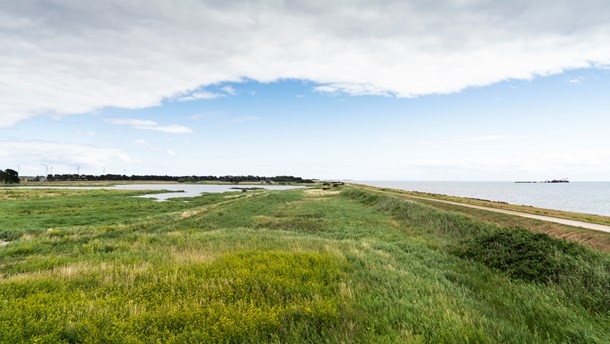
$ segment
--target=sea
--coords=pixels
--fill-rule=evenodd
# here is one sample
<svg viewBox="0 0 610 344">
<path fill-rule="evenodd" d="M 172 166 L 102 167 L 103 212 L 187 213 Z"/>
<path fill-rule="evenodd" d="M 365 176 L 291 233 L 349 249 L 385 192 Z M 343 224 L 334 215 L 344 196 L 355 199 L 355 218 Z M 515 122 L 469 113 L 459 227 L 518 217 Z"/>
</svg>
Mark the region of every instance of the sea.
<svg viewBox="0 0 610 344">
<path fill-rule="evenodd" d="M 428 181 L 352 181 L 357 183 L 380 187 L 403 190 L 424 192 L 461 197 L 475 198 L 543 208 L 584 213 L 610 216 L 610 182 L 581 182 L 559 183 L 525 183 L 503 182 Z"/>
</svg>

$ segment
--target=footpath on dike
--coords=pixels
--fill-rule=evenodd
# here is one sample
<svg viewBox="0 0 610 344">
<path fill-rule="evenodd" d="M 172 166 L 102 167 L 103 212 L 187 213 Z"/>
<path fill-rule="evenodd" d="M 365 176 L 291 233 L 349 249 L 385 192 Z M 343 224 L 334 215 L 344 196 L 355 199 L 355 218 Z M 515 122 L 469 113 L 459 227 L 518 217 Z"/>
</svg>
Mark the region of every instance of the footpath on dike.
<svg viewBox="0 0 610 344">
<path fill-rule="evenodd" d="M 508 210 L 493 208 L 482 206 L 468 204 L 457 202 L 417 196 L 409 195 L 405 197 L 443 203 L 477 209 L 494 212 L 518 216 L 528 218 L 544 221 L 557 223 L 577 227 L 607 232 L 610 232 L 610 226 L 574 220 L 559 218 L 548 216 L 532 214 Z"/>
</svg>

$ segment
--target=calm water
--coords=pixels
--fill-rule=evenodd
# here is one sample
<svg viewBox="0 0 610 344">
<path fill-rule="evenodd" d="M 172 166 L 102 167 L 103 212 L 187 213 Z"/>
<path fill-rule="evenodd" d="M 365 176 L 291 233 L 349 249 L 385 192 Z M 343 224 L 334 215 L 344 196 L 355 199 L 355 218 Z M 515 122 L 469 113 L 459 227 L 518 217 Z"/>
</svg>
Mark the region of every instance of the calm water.
<svg viewBox="0 0 610 344">
<path fill-rule="evenodd" d="M 127 184 L 125 185 L 117 185 L 114 189 L 125 190 L 165 190 L 178 191 L 168 193 L 144 195 L 138 197 L 153 198 L 162 201 L 170 198 L 189 197 L 195 197 L 205 193 L 239 192 L 242 190 L 231 189 L 235 187 L 245 188 L 254 187 L 263 188 L 269 190 L 286 190 L 290 189 L 303 188 L 303 186 L 275 185 L 241 185 L 221 185 L 199 184 Z"/>
<path fill-rule="evenodd" d="M 527 205 L 545 208 L 610 216 L 610 182 L 576 182 L 552 184 L 544 183 L 523 184 L 511 182 L 451 182 L 395 181 L 359 181 L 358 183 L 374 186 L 413 191 L 426 192 L 453 196 L 475 198 L 506 202 L 519 205 Z"/>
<path fill-rule="evenodd" d="M 172 198 L 191 197 L 195 197 L 205 193 L 240 192 L 242 190 L 230 189 L 234 187 L 254 187 L 263 188 L 269 190 L 284 190 L 300 188 L 304 188 L 304 186 L 278 185 L 226 185 L 194 184 L 128 184 L 105 187 L 83 187 L 61 186 L 25 186 L 16 188 L 41 188 L 64 189 L 80 189 L 84 190 L 101 189 L 132 190 L 167 190 L 176 192 L 170 192 L 158 194 L 153 194 L 138 196 L 136 197 L 153 198 L 162 201 Z"/>
</svg>

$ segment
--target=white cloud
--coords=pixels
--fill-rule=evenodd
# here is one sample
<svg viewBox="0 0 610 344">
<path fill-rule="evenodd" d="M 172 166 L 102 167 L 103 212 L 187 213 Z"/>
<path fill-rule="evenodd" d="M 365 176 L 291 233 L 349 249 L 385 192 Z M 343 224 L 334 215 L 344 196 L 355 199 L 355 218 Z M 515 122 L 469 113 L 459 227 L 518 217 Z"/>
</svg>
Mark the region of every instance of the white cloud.
<svg viewBox="0 0 610 344">
<path fill-rule="evenodd" d="M 584 80 L 584 78 L 582 77 L 574 77 L 576 78 L 572 78 L 568 79 L 568 83 L 575 84 L 579 84 L 583 82 Z"/>
<path fill-rule="evenodd" d="M 228 85 L 223 87 L 222 86 L 221 90 L 230 95 L 234 95 L 238 93 L 236 91 L 232 86 Z"/>
<path fill-rule="evenodd" d="M 224 93 L 211 92 L 203 90 L 185 94 L 176 98 L 176 100 L 182 102 L 186 101 L 201 100 L 206 100 L 215 99 L 223 97 L 227 95 L 233 95 L 238 94 L 233 87 L 229 85 L 226 85 L 219 89 Z"/>
<path fill-rule="evenodd" d="M 211 85 L 248 79 L 267 82 L 283 79 L 305 79 L 321 84 L 317 91 L 359 95 L 366 94 L 412 97 L 421 95 L 456 92 L 470 86 L 480 86 L 512 78 L 528 79 L 569 69 L 594 66 L 604 68 L 610 63 L 610 2 L 603 0 L 543 0 L 518 3 L 482 0 L 397 1 L 341 0 L 331 2 L 319 0 L 270 2 L 265 0 L 238 2 L 184 0 L 179 7 L 169 0 L 139 1 L 109 0 L 95 3 L 66 0 L 4 2 L 0 11 L 0 127 L 9 127 L 24 119 L 42 115 L 57 117 L 94 111 L 105 107 L 138 108 L 156 106 L 166 100 L 210 99 L 221 94 L 231 94 L 228 88 L 219 93 L 203 91 L 187 93 Z"/>
<path fill-rule="evenodd" d="M 333 83 L 314 87 L 314 90 L 321 93 L 328 93 L 332 94 L 345 93 L 345 94 L 361 96 L 365 95 L 388 96 L 392 95 L 392 92 L 388 90 L 378 86 L 369 84 L 345 83 Z"/>
<path fill-rule="evenodd" d="M 44 175 L 45 169 L 41 164 L 49 164 L 53 169 L 53 173 L 76 173 L 78 165 L 80 165 L 82 173 L 91 173 L 100 174 L 103 167 L 108 167 L 109 171 L 112 166 L 116 167 L 138 162 L 127 153 L 120 149 L 95 147 L 93 146 L 59 142 L 37 141 L 0 141 L 2 148 L 3 162 L 9 165 L 20 165 L 24 175 Z M 94 171 L 91 169 L 99 169 Z"/>
<path fill-rule="evenodd" d="M 147 142 L 143 139 L 137 139 L 133 142 L 138 145 L 143 145 L 143 146 L 147 145 Z"/>
<path fill-rule="evenodd" d="M 182 102 L 186 101 L 201 100 L 206 100 L 219 98 L 225 96 L 224 94 L 211 92 L 207 91 L 198 91 L 200 92 L 195 92 L 187 95 L 178 97 L 177 100 Z"/>
<path fill-rule="evenodd" d="M 136 129 L 156 131 L 175 134 L 186 134 L 194 132 L 191 128 L 174 124 L 170 125 L 159 125 L 156 121 L 133 119 L 116 119 L 112 118 L 110 119 L 105 119 L 105 122 L 116 125 L 121 125 L 128 126 L 131 128 Z"/>
<path fill-rule="evenodd" d="M 157 125 L 157 122 L 148 120 L 130 119 L 115 119 L 112 118 L 104 120 L 108 123 L 116 125 L 123 125 L 135 127 L 137 126 L 141 127 L 146 126 L 153 126 Z"/>
</svg>

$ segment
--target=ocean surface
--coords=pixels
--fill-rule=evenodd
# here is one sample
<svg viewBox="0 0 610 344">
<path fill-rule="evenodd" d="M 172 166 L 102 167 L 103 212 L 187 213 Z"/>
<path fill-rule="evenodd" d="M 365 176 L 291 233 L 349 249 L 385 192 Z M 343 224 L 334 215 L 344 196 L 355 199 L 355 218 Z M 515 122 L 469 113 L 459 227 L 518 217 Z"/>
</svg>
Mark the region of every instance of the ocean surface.
<svg viewBox="0 0 610 344">
<path fill-rule="evenodd" d="M 355 181 L 353 182 L 374 186 L 404 190 L 426 192 L 453 196 L 484 199 L 488 200 L 505 202 L 520 205 L 526 205 L 544 208 L 610 216 L 610 182 L 581 182 L 559 183 L 538 183 L 490 182 L 408 181 Z"/>
</svg>

